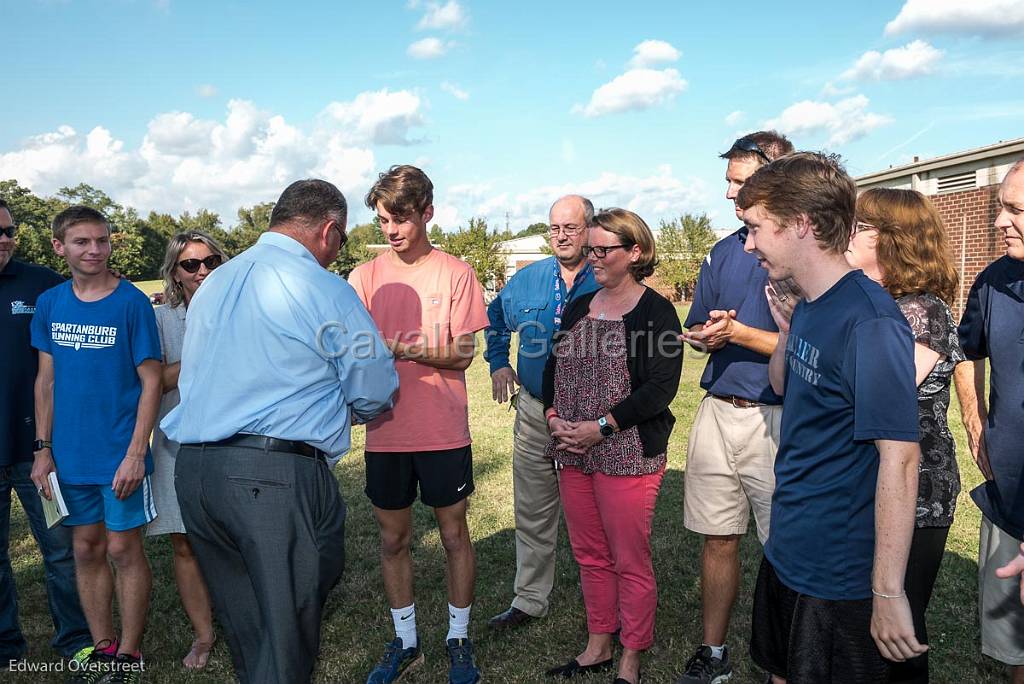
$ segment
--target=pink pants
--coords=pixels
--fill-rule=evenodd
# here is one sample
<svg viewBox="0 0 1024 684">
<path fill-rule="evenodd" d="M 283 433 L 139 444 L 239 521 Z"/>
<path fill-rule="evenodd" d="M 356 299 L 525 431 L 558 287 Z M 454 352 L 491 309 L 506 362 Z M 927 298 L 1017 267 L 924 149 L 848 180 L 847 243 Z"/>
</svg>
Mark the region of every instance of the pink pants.
<svg viewBox="0 0 1024 684">
<path fill-rule="evenodd" d="M 657 592 L 649 541 L 656 500 L 665 468 L 651 474 L 638 476 L 611 476 L 598 472 L 588 475 L 573 467 L 567 466 L 560 472 L 559 485 L 571 546 L 579 567 L 589 632 L 593 634 L 611 634 L 621 627 L 620 641 L 624 647 L 636 650 L 648 649 L 653 642 Z"/>
</svg>

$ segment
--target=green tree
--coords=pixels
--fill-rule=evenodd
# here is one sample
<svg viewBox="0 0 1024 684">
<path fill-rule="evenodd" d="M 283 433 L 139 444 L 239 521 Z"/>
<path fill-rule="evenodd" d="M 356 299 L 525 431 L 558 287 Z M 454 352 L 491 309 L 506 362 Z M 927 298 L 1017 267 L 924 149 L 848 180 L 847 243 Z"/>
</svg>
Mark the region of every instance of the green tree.
<svg viewBox="0 0 1024 684">
<path fill-rule="evenodd" d="M 497 232 L 489 231 L 485 220 L 481 218 L 470 218 L 468 226 L 446 236 L 444 248 L 447 252 L 467 262 L 473 267 L 478 279 L 483 286 L 492 289 L 503 283 L 506 267 L 507 252 L 501 250 L 499 246 L 502 241 L 501 237 Z"/>
<path fill-rule="evenodd" d="M 670 222 L 662 221 L 657 242 L 659 262 L 656 273 L 661 281 L 673 287 L 676 298 L 690 299 L 692 295 L 702 262 L 716 241 L 716 237 L 707 214 L 694 215 L 688 213 Z"/>
<path fill-rule="evenodd" d="M 346 231 L 348 238 L 346 245 L 340 250 L 338 256 L 329 268 L 333 271 L 345 277 L 357 266 L 372 259 L 377 253 L 368 248 L 369 245 L 378 245 L 386 242 L 386 237 L 380 227 L 379 219 L 371 223 L 358 225 Z"/>
<path fill-rule="evenodd" d="M 549 224 L 541 222 L 532 224 L 516 233 L 512 237 L 513 239 L 538 234 L 547 234 L 550 229 Z"/>
<path fill-rule="evenodd" d="M 111 233 L 111 242 L 112 250 L 109 262 L 110 268 L 116 270 L 124 277 L 133 281 L 157 279 L 159 272 L 159 266 L 153 271 L 151 255 L 147 255 L 144 250 L 145 238 L 138 232 L 134 230 L 121 230 Z M 162 250 L 160 254 L 161 260 L 163 255 Z"/>
</svg>

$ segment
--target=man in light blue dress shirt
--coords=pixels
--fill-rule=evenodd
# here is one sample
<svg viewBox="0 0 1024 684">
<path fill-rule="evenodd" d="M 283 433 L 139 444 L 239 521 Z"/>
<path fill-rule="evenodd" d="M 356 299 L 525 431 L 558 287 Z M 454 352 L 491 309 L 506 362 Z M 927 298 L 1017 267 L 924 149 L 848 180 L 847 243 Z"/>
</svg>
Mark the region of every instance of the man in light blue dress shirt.
<svg viewBox="0 0 1024 684">
<path fill-rule="evenodd" d="M 346 281 L 326 270 L 345 241 L 347 206 L 341 191 L 323 180 L 303 180 L 288 186 L 274 207 L 269 228 L 252 247 L 224 264 L 208 277 L 189 305 L 179 384 L 181 402 L 160 424 L 169 438 L 182 444 L 176 463 L 176 485 L 183 518 L 227 638 L 237 676 L 242 683 L 309 682 L 318 654 L 322 608 L 343 570 L 345 506 L 330 468 L 349 450 L 351 423 L 365 422 L 389 410 L 398 384 L 392 356 L 362 304 Z"/>
</svg>

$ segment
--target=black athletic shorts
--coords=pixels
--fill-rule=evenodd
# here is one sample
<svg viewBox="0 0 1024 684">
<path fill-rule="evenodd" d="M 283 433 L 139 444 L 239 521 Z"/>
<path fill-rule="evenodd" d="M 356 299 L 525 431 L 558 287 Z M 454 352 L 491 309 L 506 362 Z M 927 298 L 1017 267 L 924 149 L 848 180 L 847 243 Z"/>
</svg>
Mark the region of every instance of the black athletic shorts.
<svg viewBox="0 0 1024 684">
<path fill-rule="evenodd" d="M 411 506 L 416 498 L 418 483 L 420 494 L 420 499 L 425 505 L 438 508 L 454 505 L 469 496 L 474 490 L 471 445 L 447 450 L 412 452 L 365 452 L 366 474 L 366 494 L 375 507 L 387 510 L 400 510 Z"/>
<path fill-rule="evenodd" d="M 760 567 L 754 594 L 751 645 L 751 657 L 757 665 L 772 674 L 786 679 L 788 684 L 863 684 L 888 681 L 888 667 L 870 634 L 872 599 L 852 600 L 826 600 L 800 594 L 783 584 L 765 557 Z"/>
</svg>

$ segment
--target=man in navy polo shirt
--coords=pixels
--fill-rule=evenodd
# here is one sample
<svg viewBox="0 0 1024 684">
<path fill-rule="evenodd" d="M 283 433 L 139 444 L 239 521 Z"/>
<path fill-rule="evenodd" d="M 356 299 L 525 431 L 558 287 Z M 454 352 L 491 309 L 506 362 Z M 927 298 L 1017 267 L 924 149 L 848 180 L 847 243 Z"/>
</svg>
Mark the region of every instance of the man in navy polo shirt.
<svg viewBox="0 0 1024 684">
<path fill-rule="evenodd" d="M 995 570 L 1017 556 L 1024 533 L 1024 341 L 1024 158 L 1012 166 L 1001 185 L 996 227 L 1002 230 L 1007 254 L 988 266 L 972 285 L 959 328 L 960 342 L 969 360 L 956 367 L 955 380 L 970 449 L 986 480 L 970 494 L 983 513 L 979 554 L 979 600 L 982 653 L 1012 667 L 1013 682 L 1024 682 L 1024 608 L 1021 604 L 1019 587 L 996 576 Z M 991 388 L 987 404 L 985 398 L 985 359 L 989 359 Z"/>
<path fill-rule="evenodd" d="M 556 201 L 549 210 L 550 243 L 554 256 L 533 263 L 516 273 L 488 307 L 489 326 L 485 330 L 487 346 L 485 357 L 490 364 L 493 398 L 500 403 L 514 395 L 517 412 L 514 427 L 513 468 L 517 568 L 514 586 L 515 596 L 509 609 L 493 617 L 488 624 L 495 629 L 514 627 L 548 613 L 548 598 L 554 582 L 555 558 L 560 507 L 557 477 L 551 461 L 544 456 L 549 437 L 541 399 L 543 369 L 550 350 L 551 340 L 561 323 L 561 314 L 573 299 L 598 289 L 592 270 L 582 255 L 582 247 L 587 244 L 587 231 L 594 214 L 593 204 L 585 198 L 571 194 Z M 509 345 L 513 330 L 519 333 L 518 374 L 510 365 Z"/>
<path fill-rule="evenodd" d="M 844 257 L 853 228 L 857 187 L 835 159 L 813 153 L 796 153 L 762 167 L 747 180 L 737 199 L 749 232 L 744 248 L 756 256 L 774 282 L 792 278 L 805 296 L 788 321 L 775 297 L 769 302 L 780 331 L 779 342 L 769 361 L 769 378 L 774 390 L 784 398 L 780 444 L 776 460 L 771 529 L 755 588 L 751 650 L 752 658 L 775 678 L 792 682 L 885 681 L 888 667 L 884 659 L 903 661 L 928 650 L 917 641 L 903 582 L 914 524 L 920 454 L 912 331 L 891 296 L 859 270 L 851 270 Z"/>
<path fill-rule="evenodd" d="M 76 585 L 70 531 L 60 526 L 47 530 L 40 499 L 30 475 L 33 461 L 32 446 L 35 432 L 33 390 L 38 356 L 30 343 L 30 325 L 37 297 L 46 290 L 62 282 L 64 278 L 50 269 L 14 260 L 16 226 L 7 203 L 0 198 L 0 353 L 4 361 L 0 364 L 0 671 L 24 656 L 28 647 L 19 626 L 15 583 L 9 555 L 11 496 L 12 489 L 17 493 L 43 559 L 49 608 L 55 629 L 52 646 L 65 657 L 72 657 L 93 643 L 80 605 Z"/>
<path fill-rule="evenodd" d="M 699 406 L 688 440 L 684 503 L 684 523 L 687 528 L 704 536 L 701 574 L 703 642 L 687 663 L 682 684 L 712 682 L 732 672 L 726 641 L 731 611 L 740 585 L 739 543 L 747 528 L 751 507 L 761 544 L 768 536 L 775 453 L 778 445 L 782 401 L 769 386 L 767 366 L 778 336 L 764 293 L 768 277 L 755 258 L 742 249 L 747 231 L 743 226 L 714 246 L 701 268 L 694 297 L 684 327 L 690 331 L 681 337 L 699 349 L 711 351 L 700 384 L 707 393 Z M 721 158 L 727 159 L 727 198 L 734 201 L 747 178 L 763 165 L 794 150 L 791 141 L 773 131 L 761 131 L 739 138 Z"/>
</svg>

